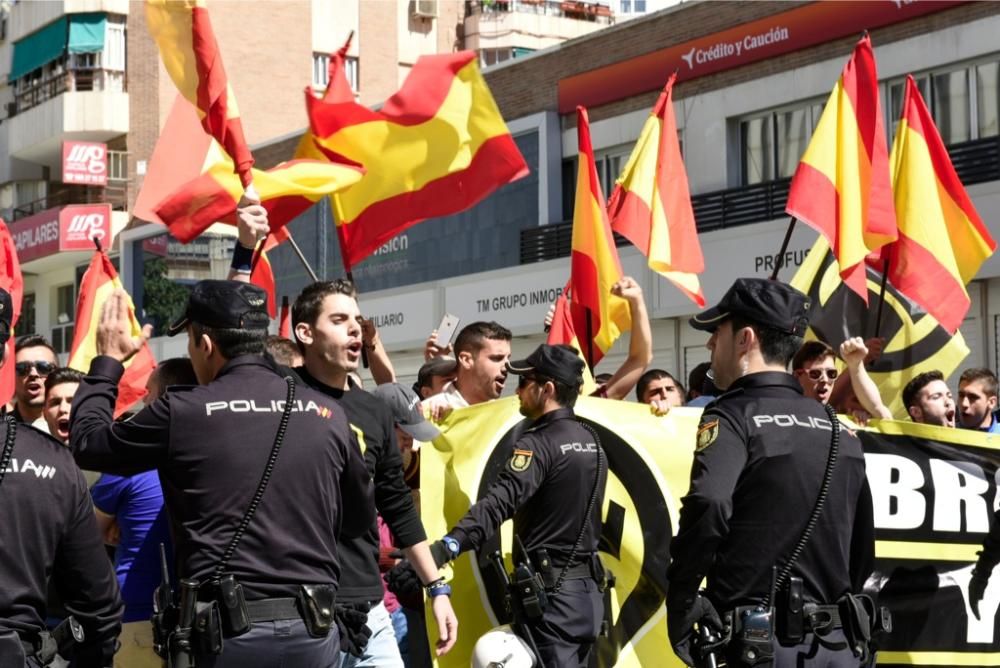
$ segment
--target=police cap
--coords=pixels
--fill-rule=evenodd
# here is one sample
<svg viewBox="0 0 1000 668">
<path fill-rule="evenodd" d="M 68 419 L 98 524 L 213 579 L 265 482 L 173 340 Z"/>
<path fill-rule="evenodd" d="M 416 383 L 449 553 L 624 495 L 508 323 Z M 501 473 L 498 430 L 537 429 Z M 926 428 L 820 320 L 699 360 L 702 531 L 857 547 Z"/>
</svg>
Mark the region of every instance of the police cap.
<svg viewBox="0 0 1000 668">
<path fill-rule="evenodd" d="M 755 278 L 738 278 L 716 306 L 712 307 L 693 317 L 689 321 L 693 328 L 712 333 L 726 319 L 737 314 L 750 321 L 771 327 L 791 335 L 804 336 L 809 320 L 810 300 L 805 294 L 786 284 L 774 280 Z"/>
<path fill-rule="evenodd" d="M 577 350 L 567 345 L 555 345 L 541 344 L 525 360 L 511 361 L 507 363 L 507 371 L 519 375 L 536 375 L 555 380 L 567 386 L 574 387 L 579 387 L 583 381 L 582 373 L 584 368 L 584 361 L 580 358 Z"/>
<path fill-rule="evenodd" d="M 10 293 L 0 287 L 0 345 L 5 344 L 10 338 L 13 314 L 12 301 Z"/>
<path fill-rule="evenodd" d="M 167 333 L 172 336 L 185 329 L 191 322 L 215 329 L 267 329 L 270 323 L 270 317 L 267 308 L 267 296 L 265 291 L 259 287 L 250 283 L 224 280 L 202 280 L 192 288 L 184 314 L 168 328 Z"/>
</svg>

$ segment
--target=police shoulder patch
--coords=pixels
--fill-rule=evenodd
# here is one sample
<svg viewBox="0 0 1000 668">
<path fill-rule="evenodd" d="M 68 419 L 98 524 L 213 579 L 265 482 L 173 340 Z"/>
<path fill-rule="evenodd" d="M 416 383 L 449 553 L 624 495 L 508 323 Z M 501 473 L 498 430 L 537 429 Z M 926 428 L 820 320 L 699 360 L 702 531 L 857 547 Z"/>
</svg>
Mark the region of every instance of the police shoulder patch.
<svg viewBox="0 0 1000 668">
<path fill-rule="evenodd" d="M 509 463 L 510 469 L 515 472 L 523 472 L 527 470 L 531 463 L 534 453 L 533 451 L 520 449 L 515 448 Z"/>
<path fill-rule="evenodd" d="M 715 419 L 704 423 L 698 429 L 696 440 L 696 452 L 700 452 L 710 446 L 717 438 L 719 430 L 719 420 Z"/>
</svg>

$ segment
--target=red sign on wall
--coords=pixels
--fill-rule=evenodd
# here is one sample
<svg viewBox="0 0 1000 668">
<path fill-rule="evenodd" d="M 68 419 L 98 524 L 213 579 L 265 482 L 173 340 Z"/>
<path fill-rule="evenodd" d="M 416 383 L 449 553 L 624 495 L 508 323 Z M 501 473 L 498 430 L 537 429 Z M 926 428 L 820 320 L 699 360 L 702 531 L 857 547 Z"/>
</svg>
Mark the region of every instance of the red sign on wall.
<svg viewBox="0 0 1000 668">
<path fill-rule="evenodd" d="M 90 142 L 70 141 L 63 141 L 63 183 L 102 186 L 106 186 L 108 174 L 107 144 Z"/>
<path fill-rule="evenodd" d="M 59 252 L 59 209 L 48 209 L 32 216 L 15 221 L 9 225 L 10 232 L 13 238 L 19 260 L 21 264 Z"/>
<path fill-rule="evenodd" d="M 95 238 L 105 249 L 109 245 L 111 237 L 111 204 L 98 204 L 96 205 L 70 205 L 62 208 L 59 214 L 59 250 L 63 251 L 78 250 L 95 250 Z"/>
</svg>

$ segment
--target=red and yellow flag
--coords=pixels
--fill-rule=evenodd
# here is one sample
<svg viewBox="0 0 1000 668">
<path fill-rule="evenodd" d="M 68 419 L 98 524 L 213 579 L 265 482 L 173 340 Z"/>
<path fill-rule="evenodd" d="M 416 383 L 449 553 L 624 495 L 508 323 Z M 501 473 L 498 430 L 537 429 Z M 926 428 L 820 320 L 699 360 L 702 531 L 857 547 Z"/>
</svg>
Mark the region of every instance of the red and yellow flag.
<svg viewBox="0 0 1000 668">
<path fill-rule="evenodd" d="M 122 289 L 122 283 L 111 261 L 103 251 L 96 251 L 83 277 L 76 307 L 77 318 L 68 366 L 85 373 L 89 371 L 91 361 L 97 354 L 97 331 L 102 307 L 115 290 Z M 148 345 L 144 344 L 139 352 L 125 363 L 125 371 L 118 387 L 118 395 L 114 415 L 118 417 L 146 395 L 146 383 L 156 364 Z M 140 336 L 143 330 L 135 316 L 134 307 L 129 297 L 129 316 L 132 336 Z"/>
<path fill-rule="evenodd" d="M 387 101 L 379 111 L 372 111 L 352 101 L 333 103 L 315 98 L 307 88 L 306 103 L 314 145 L 303 147 L 296 157 L 314 157 L 314 148 L 331 160 L 347 160 L 363 165 L 371 174 L 333 198 L 337 224 L 343 226 L 344 258 L 349 265 L 355 265 L 392 237 L 421 220 L 457 213 L 475 204 L 500 187 L 526 174 L 528 169 L 479 70 L 477 56 L 472 52 L 422 56 L 411 70 L 399 92 Z"/>
<path fill-rule="evenodd" d="M 172 148 L 191 136 L 197 120 L 190 105 L 179 99 L 159 139 L 150 164 L 149 171 L 137 201 L 137 216 L 142 202 L 144 211 L 151 198 L 143 197 L 147 187 L 160 193 L 171 192 L 157 204 L 150 207 L 157 218 L 167 226 L 174 237 L 183 242 L 190 242 L 217 221 L 235 224 L 235 209 L 244 192 L 243 183 L 233 174 L 233 164 L 216 141 L 196 142 L 189 152 L 203 151 L 199 170 L 184 175 L 191 179 L 178 186 L 178 167 L 171 163 Z M 310 160 L 291 160 L 266 171 L 252 169 L 254 186 L 263 206 L 267 209 L 272 233 L 280 241 L 285 238 L 282 227 L 322 198 L 358 182 L 363 171 L 356 166 Z M 184 163 L 190 171 L 197 162 L 188 159 Z"/>
<path fill-rule="evenodd" d="M 672 103 L 672 88 L 676 78 L 675 72 L 668 81 L 643 128 L 633 151 L 610 197 L 608 204 L 612 229 L 626 238 L 648 258 L 648 266 L 675 284 L 683 293 L 701 308 L 706 303 L 697 277 L 705 268 L 691 202 L 688 181 L 677 137 L 677 125 Z"/>
<path fill-rule="evenodd" d="M 277 317 L 276 284 L 273 268 L 267 255 L 267 251 L 277 246 L 285 238 L 280 238 L 273 234 L 269 234 L 265 239 L 258 243 L 259 256 L 253 265 L 250 277 L 250 282 L 263 289 L 267 295 L 267 305 L 269 316 L 273 319 Z M 281 232 L 287 232 L 283 228 Z"/>
<path fill-rule="evenodd" d="M 10 294 L 12 307 L 11 326 L 10 336 L 6 344 L 4 363 L 0 372 L 0 406 L 5 405 L 13 399 L 15 391 L 15 339 L 13 332 L 20 315 L 23 296 L 23 279 L 14 242 L 4 221 L 0 218 L 0 287 Z"/>
<path fill-rule="evenodd" d="M 577 107 L 579 158 L 572 236 L 570 299 L 574 330 L 582 345 L 582 351 L 590 366 L 594 366 L 612 346 L 621 333 L 631 328 L 631 317 L 627 302 L 611 294 L 611 288 L 623 275 L 594 161 L 587 111 L 582 107 Z"/>
<path fill-rule="evenodd" d="M 912 76 L 907 76 L 901 119 L 896 131 L 890 160 L 899 238 L 883 249 L 882 260 L 889 260 L 888 281 L 897 289 L 926 310 L 952 335 L 958 330 L 971 304 L 966 288 L 983 263 L 996 250 L 996 243 L 983 223 L 952 165 L 949 155 Z M 882 266 L 872 263 L 872 267 L 882 271 Z"/>
<path fill-rule="evenodd" d="M 864 260 L 870 253 L 898 238 L 890 182 L 888 153 L 879 97 L 876 65 L 869 37 L 865 35 L 859 42 L 826 103 L 823 113 L 792 180 L 786 210 L 791 215 L 811 225 L 828 240 L 839 265 L 842 280 L 867 303 Z"/>
<path fill-rule="evenodd" d="M 235 97 L 229 84 L 204 0 L 146 0 L 146 15 L 148 28 L 157 44 L 164 66 L 180 93 L 197 108 L 199 117 L 204 130 L 223 146 L 231 160 L 244 188 L 252 182 L 251 168 L 254 161 L 246 142 Z"/>
</svg>

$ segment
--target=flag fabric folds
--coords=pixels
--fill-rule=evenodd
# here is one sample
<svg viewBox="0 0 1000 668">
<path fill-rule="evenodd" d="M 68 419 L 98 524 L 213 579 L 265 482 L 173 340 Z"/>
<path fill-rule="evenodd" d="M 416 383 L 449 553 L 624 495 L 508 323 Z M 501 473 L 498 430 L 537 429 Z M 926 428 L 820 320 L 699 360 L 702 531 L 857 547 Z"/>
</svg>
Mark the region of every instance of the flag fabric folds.
<svg viewBox="0 0 1000 668">
<path fill-rule="evenodd" d="M 361 164 L 370 172 L 359 183 L 333 197 L 337 225 L 343 226 L 344 258 L 351 265 L 357 264 L 393 236 L 424 219 L 454 214 L 471 207 L 498 188 L 527 174 L 528 169 L 480 72 L 476 53 L 470 52 L 422 56 L 410 72 L 401 89 L 376 112 L 352 101 L 335 103 L 315 98 L 307 88 L 306 103 L 314 145 L 303 147 L 297 157 L 314 157 L 314 149 L 331 160 L 346 160 Z"/>
<path fill-rule="evenodd" d="M 672 103 L 672 88 L 677 77 L 675 72 L 670 78 L 645 124 L 629 159 L 609 199 L 608 206 L 612 229 L 626 238 L 648 258 L 648 266 L 672 282 L 690 299 L 700 307 L 706 305 L 697 275 L 705 269 L 691 202 L 688 181 L 677 137 L 677 125 Z"/>
<path fill-rule="evenodd" d="M 901 399 L 902 390 L 913 377 L 925 371 L 940 370 L 946 378 L 956 370 L 970 352 L 960 332 L 952 335 L 931 315 L 888 283 L 879 332 L 886 340 L 882 355 L 868 370 L 889 410 L 900 419 L 907 419 L 907 414 Z M 838 266 L 825 239 L 820 237 L 789 284 L 810 296 L 812 304 L 808 337 L 819 339 L 837 350 L 842 342 L 852 336 L 869 337 L 875 330 L 876 309 L 869 309 L 865 302 L 842 282 L 838 274 Z M 868 266 L 866 287 L 872 299 L 878 299 L 881 275 Z"/>
<path fill-rule="evenodd" d="M 84 373 L 88 373 L 92 359 L 97 355 L 97 330 L 103 305 L 116 289 L 122 289 L 122 283 L 111 261 L 103 251 L 96 251 L 82 280 L 76 308 L 77 315 L 72 346 L 68 366 Z M 146 383 L 156 364 L 148 344 L 144 344 L 138 353 L 125 363 L 125 370 L 118 387 L 118 396 L 114 413 L 117 418 L 146 394 Z M 129 316 L 132 336 L 141 336 L 142 329 L 135 315 L 134 306 L 129 297 Z"/>
<path fill-rule="evenodd" d="M 952 165 L 949 155 L 912 76 L 907 76 L 902 114 L 896 133 L 890 160 L 899 238 L 882 249 L 882 259 L 888 261 L 888 280 L 897 289 L 932 314 L 947 331 L 954 333 L 962 323 L 971 303 L 965 287 L 996 248 L 996 243 L 983 223 Z"/>
<path fill-rule="evenodd" d="M 15 392 L 15 337 L 13 333 L 21 312 L 24 284 L 14 241 L 4 221 L 0 218 L 0 287 L 10 294 L 13 312 L 11 318 L 11 328 L 10 337 L 6 343 L 5 362 L 0 371 L 0 405 L 4 405 L 12 400 Z"/>
<path fill-rule="evenodd" d="M 889 170 L 888 153 L 879 97 L 876 67 L 870 40 L 866 34 L 859 42 L 827 101 L 819 122 L 792 179 L 786 209 L 787 213 L 811 225 L 827 239 L 837 259 L 843 281 L 867 302 L 864 260 L 869 254 L 897 238 Z"/>
<path fill-rule="evenodd" d="M 582 351 L 590 366 L 594 367 L 622 333 L 631 329 L 631 318 L 627 301 L 611 294 L 611 288 L 623 275 L 604 199 L 598 180 L 590 135 L 588 115 L 584 107 L 577 107 L 579 155 L 571 249 L 570 303 L 574 330 L 583 347 Z"/>
<path fill-rule="evenodd" d="M 196 107 L 204 130 L 219 142 L 231 158 L 244 188 L 252 181 L 251 168 L 254 162 L 246 142 L 235 97 L 229 84 L 204 0 L 146 0 L 146 15 L 148 28 L 157 44 L 164 66 L 180 93 Z"/>
<path fill-rule="evenodd" d="M 277 317 L 276 284 L 273 268 L 267 255 L 267 251 L 277 246 L 279 242 L 275 239 L 275 235 L 269 235 L 258 244 L 259 249 L 257 258 L 252 268 L 250 282 L 263 289 L 267 295 L 267 305 L 269 316 L 273 319 Z"/>
</svg>

